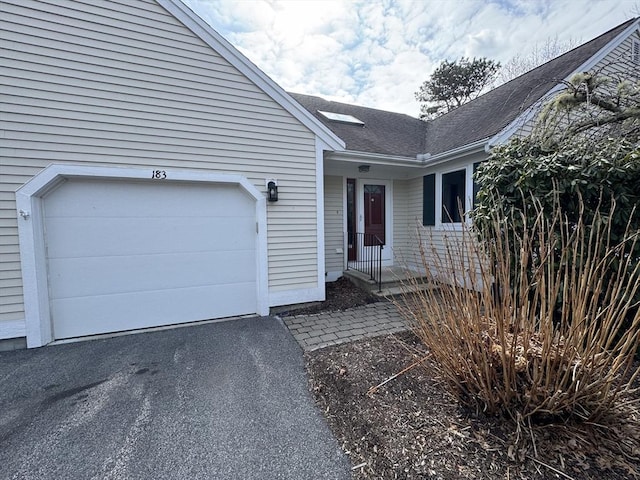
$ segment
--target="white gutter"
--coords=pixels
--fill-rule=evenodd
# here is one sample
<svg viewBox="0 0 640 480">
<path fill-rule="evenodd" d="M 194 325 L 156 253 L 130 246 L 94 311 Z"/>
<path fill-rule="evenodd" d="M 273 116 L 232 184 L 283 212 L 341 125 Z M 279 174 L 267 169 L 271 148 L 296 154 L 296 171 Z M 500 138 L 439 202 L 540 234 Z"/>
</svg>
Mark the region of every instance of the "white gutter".
<svg viewBox="0 0 640 480">
<path fill-rule="evenodd" d="M 446 162 L 455 158 L 463 157 L 469 155 L 482 151 L 487 151 L 489 137 L 464 145 L 448 151 L 433 155 L 429 153 L 421 154 L 417 155 L 417 160 L 421 161 L 421 165 L 427 167 L 438 165 Z"/>
<path fill-rule="evenodd" d="M 401 166 L 420 167 L 425 166 L 424 161 L 416 157 L 410 157 L 355 151 L 346 150 L 344 151 L 332 152 L 327 154 L 327 159 L 342 161 L 353 163 L 366 163 L 372 165 Z"/>
</svg>

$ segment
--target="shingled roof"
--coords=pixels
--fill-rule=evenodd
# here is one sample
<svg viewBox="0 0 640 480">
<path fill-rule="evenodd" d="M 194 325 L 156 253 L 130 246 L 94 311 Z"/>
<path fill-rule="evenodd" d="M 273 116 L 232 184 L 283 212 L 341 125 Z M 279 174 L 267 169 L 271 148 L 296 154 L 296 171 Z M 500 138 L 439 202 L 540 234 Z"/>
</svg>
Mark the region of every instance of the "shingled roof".
<svg viewBox="0 0 640 480">
<path fill-rule="evenodd" d="M 438 154 L 494 136 L 540 99 L 556 85 L 571 74 L 638 19 L 631 19 L 594 39 L 500 86 L 440 117 L 428 122 L 426 153 Z"/>
<path fill-rule="evenodd" d="M 414 157 L 418 154 L 429 153 L 433 155 L 441 153 L 493 137 L 538 101 L 555 86 L 586 62 L 637 20 L 636 18 L 628 21 L 552 60 L 504 84 L 442 116 L 428 122 L 424 122 L 408 115 L 326 100 L 320 97 L 293 93 L 288 93 L 298 102 L 346 143 L 346 150 L 396 156 Z M 331 120 L 322 115 L 321 111 L 353 116 L 362 121 L 364 125 Z"/>
<path fill-rule="evenodd" d="M 347 150 L 387 155 L 413 157 L 425 151 L 426 123 L 408 115 L 396 113 L 326 100 L 320 97 L 293 93 L 288 93 L 290 95 L 345 142 Z M 362 121 L 364 125 L 331 120 L 322 115 L 319 111 L 329 112 L 346 115 L 350 115 Z"/>
</svg>

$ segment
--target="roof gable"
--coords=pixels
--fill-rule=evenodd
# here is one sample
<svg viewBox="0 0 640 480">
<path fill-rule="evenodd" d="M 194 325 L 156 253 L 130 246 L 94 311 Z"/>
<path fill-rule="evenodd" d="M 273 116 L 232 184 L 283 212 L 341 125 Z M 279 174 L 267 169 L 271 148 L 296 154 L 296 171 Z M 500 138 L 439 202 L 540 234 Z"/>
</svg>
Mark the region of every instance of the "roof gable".
<svg viewBox="0 0 640 480">
<path fill-rule="evenodd" d="M 502 132 L 501 139 L 505 139 L 514 132 L 511 128 L 523 114 L 559 85 L 559 82 L 570 77 L 576 72 L 588 69 L 625 38 L 639 25 L 640 19 L 631 19 L 594 39 L 581 45 L 566 53 L 500 86 L 448 113 L 428 122 L 427 133 L 427 153 L 438 154 L 492 137 Z"/>
<path fill-rule="evenodd" d="M 373 153 L 382 155 L 414 157 L 424 151 L 425 143 L 426 123 L 408 115 L 391 112 L 326 100 L 320 97 L 300 94 L 290 93 L 290 95 L 315 117 L 345 141 L 346 147 L 349 151 Z M 339 120 L 340 115 L 353 117 L 361 122 Z M 333 121 L 320 111 L 339 115 Z"/>
<path fill-rule="evenodd" d="M 304 125 L 323 141 L 329 149 L 340 150 L 344 149 L 344 142 L 328 128 L 295 101 L 278 85 L 204 21 L 180 0 L 156 0 L 161 6 L 181 22 L 190 30 L 261 89 L 278 104 Z"/>
</svg>

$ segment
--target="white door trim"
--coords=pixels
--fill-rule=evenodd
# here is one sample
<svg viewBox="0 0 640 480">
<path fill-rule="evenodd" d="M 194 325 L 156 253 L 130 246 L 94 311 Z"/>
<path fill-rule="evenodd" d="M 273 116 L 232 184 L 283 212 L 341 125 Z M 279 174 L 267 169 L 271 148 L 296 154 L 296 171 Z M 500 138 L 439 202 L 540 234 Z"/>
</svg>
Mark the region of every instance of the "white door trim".
<svg viewBox="0 0 640 480">
<path fill-rule="evenodd" d="M 391 265 L 393 258 L 393 190 L 393 181 L 368 178 L 356 178 L 356 199 L 357 231 L 364 232 L 364 184 L 379 185 L 385 185 L 385 244 L 382 253 L 382 257 L 383 265 Z"/>
<path fill-rule="evenodd" d="M 68 178 L 94 178 L 136 180 L 146 180 L 150 182 L 198 182 L 230 184 L 237 184 L 256 200 L 256 220 L 257 224 L 256 263 L 257 298 L 256 313 L 260 315 L 269 315 L 268 298 L 267 232 L 266 211 L 266 198 L 258 189 L 243 176 L 226 174 L 180 170 L 159 170 L 148 168 L 103 167 L 56 164 L 49 166 L 16 191 L 16 201 L 19 221 L 18 225 L 20 253 L 23 283 L 26 327 L 27 348 L 45 345 L 53 340 L 46 266 L 46 249 L 43 232 L 42 196 Z"/>
</svg>

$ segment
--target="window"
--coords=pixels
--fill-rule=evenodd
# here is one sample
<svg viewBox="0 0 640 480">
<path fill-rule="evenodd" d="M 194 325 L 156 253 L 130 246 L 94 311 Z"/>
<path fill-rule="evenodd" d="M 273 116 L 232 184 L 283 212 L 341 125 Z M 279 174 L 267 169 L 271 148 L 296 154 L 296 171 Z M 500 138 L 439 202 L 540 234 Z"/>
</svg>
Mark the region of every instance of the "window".
<svg viewBox="0 0 640 480">
<path fill-rule="evenodd" d="M 423 198 L 422 211 L 423 215 L 422 222 L 423 226 L 433 226 L 437 228 L 451 228 L 456 229 L 460 227 L 460 223 L 466 222 L 469 218 L 465 218 L 470 210 L 475 207 L 475 196 L 479 187 L 473 180 L 473 173 L 480 163 L 476 162 L 453 171 L 446 171 L 442 173 L 434 173 L 423 176 Z"/>
<path fill-rule="evenodd" d="M 441 223 L 461 223 L 465 213 L 466 193 L 466 170 L 464 169 L 448 173 L 442 174 L 442 212 Z"/>
<path fill-rule="evenodd" d="M 640 41 L 638 40 L 633 40 L 632 45 L 631 58 L 633 63 L 640 64 Z"/>
<path fill-rule="evenodd" d="M 326 118 L 332 121 L 343 123 L 353 124 L 361 126 L 364 126 L 364 122 L 355 117 L 351 115 L 325 111 L 318 110 L 318 114 L 319 113 Z"/>
</svg>

